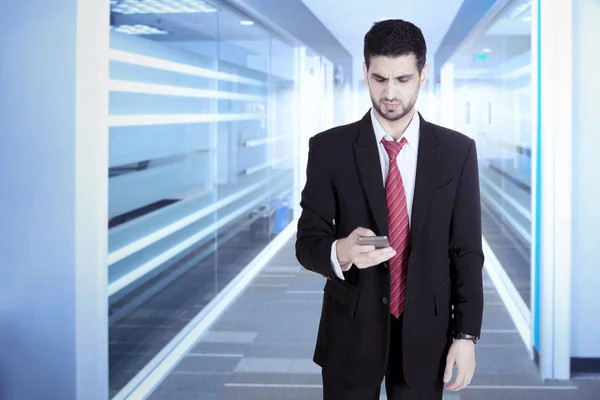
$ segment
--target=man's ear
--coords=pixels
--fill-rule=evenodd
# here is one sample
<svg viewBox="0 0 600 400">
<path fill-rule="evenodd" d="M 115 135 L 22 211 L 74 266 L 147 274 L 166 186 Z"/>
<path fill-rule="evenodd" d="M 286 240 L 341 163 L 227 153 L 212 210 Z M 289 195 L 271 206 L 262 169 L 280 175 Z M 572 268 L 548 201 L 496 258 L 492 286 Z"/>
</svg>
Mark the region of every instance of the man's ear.
<svg viewBox="0 0 600 400">
<path fill-rule="evenodd" d="M 427 85 L 428 76 L 430 68 L 431 67 L 427 64 L 426 64 L 421 72 L 420 77 L 420 87 L 423 88 Z"/>
</svg>

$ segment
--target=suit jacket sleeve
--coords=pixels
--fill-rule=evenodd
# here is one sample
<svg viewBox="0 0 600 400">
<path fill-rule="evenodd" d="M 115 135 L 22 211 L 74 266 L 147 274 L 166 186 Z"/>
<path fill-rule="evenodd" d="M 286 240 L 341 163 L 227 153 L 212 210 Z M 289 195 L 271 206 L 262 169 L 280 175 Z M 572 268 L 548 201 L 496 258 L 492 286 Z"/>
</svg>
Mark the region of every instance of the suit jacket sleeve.
<svg viewBox="0 0 600 400">
<path fill-rule="evenodd" d="M 335 275 L 331 260 L 332 245 L 336 239 L 336 232 L 334 222 L 336 215 L 337 198 L 335 188 L 326 164 L 326 152 L 315 143 L 316 139 L 314 137 L 309 140 L 309 150 L 306 175 L 306 183 L 301 195 L 301 204 L 302 211 L 299 219 L 296 246 L 296 255 L 298 260 L 303 267 L 334 280 L 339 280 Z"/>
<path fill-rule="evenodd" d="M 482 249 L 481 210 L 477 154 L 475 142 L 471 140 L 471 144 L 459 178 L 453 211 L 450 235 L 450 262 L 453 281 L 454 331 L 480 337 L 481 330 L 483 307 L 483 293 L 482 272 L 484 260 L 484 255 Z"/>
</svg>

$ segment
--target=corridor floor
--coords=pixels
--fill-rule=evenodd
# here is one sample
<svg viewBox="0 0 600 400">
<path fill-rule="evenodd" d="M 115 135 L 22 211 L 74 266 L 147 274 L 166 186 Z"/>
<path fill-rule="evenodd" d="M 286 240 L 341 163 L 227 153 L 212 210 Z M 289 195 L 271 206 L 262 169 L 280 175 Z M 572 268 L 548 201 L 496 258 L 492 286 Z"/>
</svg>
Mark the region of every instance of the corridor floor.
<svg viewBox="0 0 600 400">
<path fill-rule="evenodd" d="M 162 383 L 151 396 L 150 400 L 268 400 L 305 400 L 321 398 L 320 369 L 312 362 L 312 358 L 322 297 L 323 277 L 301 269 L 294 256 L 294 242 L 290 240 L 228 309 Z M 476 348 L 477 370 L 471 386 L 457 393 L 448 391 L 444 396 L 444 400 L 522 400 L 536 400 L 597 399 L 600 388 L 600 377 L 594 376 L 583 377 L 564 382 L 544 382 L 540 380 L 537 370 L 490 280 L 485 277 L 485 308 L 482 338 Z"/>
</svg>

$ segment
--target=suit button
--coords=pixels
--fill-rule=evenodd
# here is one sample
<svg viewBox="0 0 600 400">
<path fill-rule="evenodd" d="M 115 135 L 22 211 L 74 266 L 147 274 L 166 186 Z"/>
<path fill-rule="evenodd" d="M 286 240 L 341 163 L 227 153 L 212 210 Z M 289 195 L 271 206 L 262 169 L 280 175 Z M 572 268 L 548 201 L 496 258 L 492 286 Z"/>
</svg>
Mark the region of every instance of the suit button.
<svg viewBox="0 0 600 400">
<path fill-rule="evenodd" d="M 384 262 L 383 265 L 383 267 L 387 269 L 388 267 L 389 269 L 389 262 Z"/>
<path fill-rule="evenodd" d="M 383 303 L 386 304 L 388 303 L 388 298 L 386 297 L 383 298 Z"/>
</svg>

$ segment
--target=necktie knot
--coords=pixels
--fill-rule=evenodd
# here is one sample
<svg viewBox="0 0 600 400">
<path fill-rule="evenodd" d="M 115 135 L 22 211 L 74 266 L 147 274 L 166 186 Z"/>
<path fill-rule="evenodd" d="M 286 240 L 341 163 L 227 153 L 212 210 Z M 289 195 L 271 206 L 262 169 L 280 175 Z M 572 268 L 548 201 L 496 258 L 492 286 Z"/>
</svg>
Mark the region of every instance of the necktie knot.
<svg viewBox="0 0 600 400">
<path fill-rule="evenodd" d="M 395 160 L 397 157 L 399 153 L 405 144 L 407 143 L 406 138 L 403 137 L 400 141 L 400 142 L 395 141 L 387 140 L 383 137 L 382 142 L 387 153 L 391 160 Z"/>
</svg>

